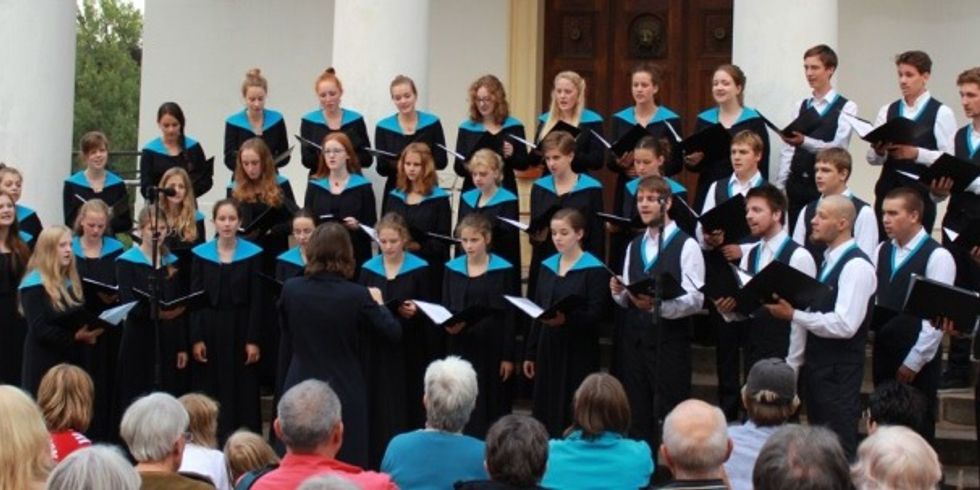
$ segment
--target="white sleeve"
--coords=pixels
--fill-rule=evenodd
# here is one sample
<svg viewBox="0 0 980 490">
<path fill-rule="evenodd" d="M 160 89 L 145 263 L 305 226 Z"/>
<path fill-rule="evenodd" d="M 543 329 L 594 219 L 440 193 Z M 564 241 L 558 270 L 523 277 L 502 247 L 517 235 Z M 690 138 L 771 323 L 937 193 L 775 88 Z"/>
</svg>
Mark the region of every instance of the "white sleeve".
<svg viewBox="0 0 980 490">
<path fill-rule="evenodd" d="M 965 190 L 965 192 L 972 192 L 972 193 L 980 195 L 980 177 L 977 177 Z"/>
<path fill-rule="evenodd" d="M 791 325 L 790 342 L 786 362 L 798 372 L 800 367 L 803 363 L 806 341 L 807 330 L 792 320 Z M 816 273 L 816 265 L 811 255 L 806 249 L 801 247 L 795 251 L 790 260 L 790 265 L 811 277 L 815 277 Z"/>
<path fill-rule="evenodd" d="M 872 147 L 867 150 L 866 159 L 869 164 L 879 166 L 877 165 L 882 165 L 887 158 L 887 155 L 878 155 Z M 888 106 L 886 103 L 879 111 L 873 126 L 877 127 L 885 123 L 887 119 L 887 112 Z"/>
<path fill-rule="evenodd" d="M 711 183 L 705 196 L 705 200 L 700 213 L 700 216 L 714 208 L 716 204 L 715 201 L 715 189 L 718 181 Z M 707 249 L 703 236 L 704 232 L 700 219 L 696 225 L 695 238 L 702 249 Z"/>
<path fill-rule="evenodd" d="M 688 293 L 677 298 L 664 301 L 662 305 L 662 317 L 668 319 L 674 319 L 686 317 L 695 314 L 701 310 L 704 300 L 703 293 L 698 289 L 704 285 L 705 265 L 701 249 L 694 240 L 685 240 L 681 254 L 681 267 L 684 277 L 680 278 L 682 288 Z"/>
<path fill-rule="evenodd" d="M 744 244 L 739 245 L 742 252 L 742 256 L 740 260 L 739 267 L 745 270 L 749 270 L 749 259 L 748 254 L 754 245 L 755 244 Z M 718 311 L 719 314 L 726 323 L 730 323 L 745 320 L 749 317 L 737 312 L 726 313 Z M 710 301 L 712 299 L 706 298 Z"/>
<path fill-rule="evenodd" d="M 851 126 L 847 119 L 838 115 L 838 123 L 834 138 L 830 141 L 825 141 L 818 139 L 809 137 L 805 137 L 801 146 L 808 151 L 815 154 L 821 150 L 832 147 L 844 148 L 848 148 L 850 141 L 852 130 Z M 855 102 L 849 100 L 842 109 L 842 112 L 851 115 L 857 116 L 857 106 Z"/>
<path fill-rule="evenodd" d="M 780 161 L 777 175 L 775 180 L 773 183 L 779 188 L 785 190 L 785 185 L 791 170 L 792 159 L 796 149 L 797 148 L 783 141 L 780 153 Z M 799 112 L 798 108 L 800 104 L 797 104 L 796 109 L 789 115 L 789 120 L 794 120 L 799 116 Z"/>
<path fill-rule="evenodd" d="M 879 241 L 877 219 L 870 204 L 862 207 L 855 220 L 854 233 L 855 240 L 861 250 L 870 257 L 875 251 Z"/>
<path fill-rule="evenodd" d="M 933 359 L 939 349 L 943 336 L 943 331 L 933 327 L 929 321 L 922 320 L 921 329 L 917 340 L 903 361 L 903 365 L 916 372 L 920 371 L 924 365 Z M 929 257 L 926 268 L 926 277 L 947 284 L 953 284 L 956 273 L 956 265 L 951 254 L 945 248 L 938 248 Z"/>
<path fill-rule="evenodd" d="M 934 129 L 934 136 L 937 143 L 937 150 L 931 150 L 919 147 L 916 162 L 927 166 L 934 162 L 943 153 L 953 153 L 955 146 L 951 145 L 953 139 L 957 130 L 955 117 L 952 111 L 948 106 L 943 105 L 938 109 Z"/>
<path fill-rule="evenodd" d="M 804 224 L 807 207 L 808 205 L 801 209 L 797 216 L 792 235 L 792 239 L 798 244 L 802 246 L 806 244 L 806 231 L 807 229 L 806 224 Z"/>
<path fill-rule="evenodd" d="M 625 254 L 622 277 L 626 284 L 630 282 L 629 274 L 630 262 L 630 254 L 632 245 L 631 241 L 627 247 Z M 630 306 L 627 292 L 625 289 L 619 294 L 613 294 L 610 290 L 610 292 L 615 303 L 624 308 L 629 308 Z"/>
<path fill-rule="evenodd" d="M 810 332 L 820 337 L 835 339 L 844 339 L 851 338 L 859 329 L 866 316 L 868 303 L 876 288 L 876 278 L 874 269 L 869 262 L 862 259 L 854 259 L 845 264 L 839 278 L 837 299 L 833 312 L 808 312 L 796 310 L 793 316 L 793 321 Z"/>
</svg>

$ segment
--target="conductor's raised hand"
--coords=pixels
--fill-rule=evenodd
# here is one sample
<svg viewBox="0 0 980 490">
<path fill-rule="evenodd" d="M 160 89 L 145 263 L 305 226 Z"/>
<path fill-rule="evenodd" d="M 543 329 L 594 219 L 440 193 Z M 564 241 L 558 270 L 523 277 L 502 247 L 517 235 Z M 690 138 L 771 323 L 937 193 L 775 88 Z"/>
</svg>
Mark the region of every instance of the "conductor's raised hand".
<svg viewBox="0 0 980 490">
<path fill-rule="evenodd" d="M 373 287 L 368 287 L 368 291 L 372 299 L 379 305 L 383 305 L 384 303 L 383 297 L 382 293 L 379 288 Z"/>
</svg>

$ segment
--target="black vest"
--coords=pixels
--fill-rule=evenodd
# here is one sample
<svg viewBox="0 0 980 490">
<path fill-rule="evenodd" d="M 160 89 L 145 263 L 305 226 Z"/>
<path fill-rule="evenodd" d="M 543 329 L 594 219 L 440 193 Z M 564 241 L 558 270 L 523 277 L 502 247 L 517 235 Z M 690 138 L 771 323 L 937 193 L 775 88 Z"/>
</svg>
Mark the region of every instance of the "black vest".
<svg viewBox="0 0 980 490">
<path fill-rule="evenodd" d="M 971 192 L 952 193 L 943 222 L 943 227 L 947 226 L 957 231 L 962 231 L 971 220 L 980 218 L 980 197 Z M 967 136 L 972 130 L 972 123 L 958 130 L 955 136 L 955 156 L 980 166 L 980 150 L 971 156 L 967 141 Z"/>
<path fill-rule="evenodd" d="M 868 315 L 873 299 L 873 295 L 866 306 L 866 312 L 862 324 L 852 337 L 847 339 L 835 339 L 820 337 L 808 331 L 805 352 L 805 364 L 812 366 L 824 366 L 829 364 L 850 363 L 863 363 L 865 352 L 865 346 L 867 333 Z M 838 284 L 843 267 L 852 260 L 866 260 L 870 265 L 870 260 L 858 247 L 854 246 L 844 253 L 839 259 L 822 282 L 826 284 L 832 288 L 832 293 L 827 295 L 823 302 L 813 307 L 814 311 L 824 313 L 834 311 L 840 289 Z"/>
<path fill-rule="evenodd" d="M 789 329 L 790 322 L 775 319 L 769 315 L 768 311 L 765 307 L 761 307 L 752 314 L 752 321 L 753 325 L 763 324 L 777 326 L 784 326 Z M 788 239 L 773 259 L 786 265 L 791 265 L 791 259 L 796 250 L 801 247 L 788 237 Z M 751 248 L 747 257 L 748 263 L 748 271 L 754 275 L 759 273 L 762 269 L 757 269 L 757 263 L 762 250 L 763 245 L 761 242 Z"/>
<path fill-rule="evenodd" d="M 815 263 L 818 267 L 823 263 L 823 255 L 826 248 L 826 244 L 814 242 L 811 237 L 809 224 L 815 216 L 819 202 L 819 199 L 808 204 L 804 210 L 797 219 L 804 219 L 805 230 L 806 230 L 804 243 L 804 247 L 810 252 L 814 259 Z M 852 202 L 855 208 L 855 223 L 863 208 L 869 204 L 852 194 L 849 198 Z"/>
<path fill-rule="evenodd" d="M 890 309 L 901 312 L 911 279 L 911 274 L 918 274 L 925 277 L 927 264 L 930 256 L 936 249 L 941 247 L 939 243 L 927 236 L 921 244 L 893 274 L 892 253 L 895 248 L 891 240 L 884 242 L 879 248 L 876 274 L 877 280 L 876 304 Z"/>
<path fill-rule="evenodd" d="M 630 243 L 629 258 L 629 280 L 634 283 L 649 277 L 654 277 L 658 265 L 663 264 L 663 273 L 672 275 L 678 282 L 682 282 L 684 276 L 681 267 L 681 257 L 684 245 L 691 238 L 679 228 L 675 228 L 673 236 L 665 235 L 665 241 L 661 254 L 656 261 L 647 270 L 642 257 L 643 239 L 647 236 L 646 232 L 634 238 Z M 655 344 L 653 317 L 651 313 L 639 310 L 631 306 L 626 311 L 622 335 L 625 342 L 630 343 L 640 341 L 651 345 Z M 668 320 L 664 319 L 664 329 L 662 333 L 662 340 L 669 338 L 686 337 L 688 333 L 685 319 Z"/>
<path fill-rule="evenodd" d="M 821 117 L 821 124 L 805 136 L 826 142 L 833 141 L 837 131 L 840 114 L 844 106 L 849 100 L 839 94 L 830 106 L 826 108 L 825 112 Z M 816 155 L 805 149 L 797 147 L 794 152 L 791 162 L 789 179 L 801 179 L 809 182 L 813 180 Z M 799 111 L 800 116 L 809 108 L 809 99 L 802 101 Z"/>
<path fill-rule="evenodd" d="M 931 150 L 936 150 L 938 147 L 934 130 L 938 111 L 942 104 L 934 98 L 930 98 L 926 103 L 915 120 L 917 123 L 929 129 L 926 133 L 913 143 L 914 146 Z M 901 160 L 888 158 L 884 163 L 884 168 L 883 172 L 893 172 L 897 170 L 912 173 L 916 175 L 920 175 L 923 166 L 916 164 L 914 160 Z M 887 122 L 899 117 L 899 109 L 903 102 L 899 100 L 892 103 L 887 110 Z"/>
</svg>

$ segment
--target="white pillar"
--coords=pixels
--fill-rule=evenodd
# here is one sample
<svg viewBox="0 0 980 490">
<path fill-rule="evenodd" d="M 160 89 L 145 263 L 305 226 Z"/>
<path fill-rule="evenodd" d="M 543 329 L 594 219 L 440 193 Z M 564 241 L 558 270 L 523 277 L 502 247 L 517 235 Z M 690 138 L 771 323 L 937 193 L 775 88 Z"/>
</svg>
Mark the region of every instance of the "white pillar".
<svg viewBox="0 0 980 490">
<path fill-rule="evenodd" d="M 803 73 L 803 52 L 815 44 L 826 44 L 838 51 L 838 0 L 735 0 L 733 8 L 733 62 L 742 68 L 747 78 L 745 97 L 746 105 L 756 108 L 777 124 L 788 124 L 791 112 L 795 109 L 799 99 L 807 95 L 810 91 Z M 771 159 L 770 176 L 775 176 L 778 169 L 779 151 L 784 143 L 771 133 Z M 835 73 L 834 82 L 839 78 Z"/>
<path fill-rule="evenodd" d="M 45 226 L 62 222 L 61 183 L 71 170 L 76 29 L 76 2 L 69 0 L 0 0 L 0 66 L 6 67 L 0 71 L 0 160 L 16 167 L 24 174 L 25 184 L 22 195 L 22 203 L 36 210 Z"/>
</svg>

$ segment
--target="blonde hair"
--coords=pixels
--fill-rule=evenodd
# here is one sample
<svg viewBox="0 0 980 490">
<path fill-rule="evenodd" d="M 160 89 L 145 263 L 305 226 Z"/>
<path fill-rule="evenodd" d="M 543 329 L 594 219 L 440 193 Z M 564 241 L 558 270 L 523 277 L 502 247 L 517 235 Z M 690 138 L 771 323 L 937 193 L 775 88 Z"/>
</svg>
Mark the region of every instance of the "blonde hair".
<svg viewBox="0 0 980 490">
<path fill-rule="evenodd" d="M 49 434 L 46 430 L 42 414 L 28 394 L 13 386 L 3 384 L 0 389 L 0 424 L 0 438 L 3 442 L 0 446 L 0 489 L 19 489 L 30 488 L 45 480 L 53 465 Z"/>
<path fill-rule="evenodd" d="M 180 178 L 185 187 L 185 197 L 179 204 L 172 206 L 166 199 L 162 200 L 162 206 L 170 227 L 183 242 L 192 242 L 197 240 L 196 205 L 192 183 L 188 173 L 180 167 L 173 167 L 165 171 L 158 184 L 162 189 L 170 179 L 174 177 Z"/>
<path fill-rule="evenodd" d="M 237 154 L 234 176 L 235 184 L 232 193 L 232 197 L 241 202 L 260 202 L 271 207 L 279 207 L 283 200 L 283 193 L 277 183 L 275 164 L 270 150 L 262 138 L 254 137 L 243 142 Z M 244 169 L 242 161 L 242 155 L 247 149 L 256 153 L 260 160 L 261 174 L 257 180 L 250 179 Z"/>
<path fill-rule="evenodd" d="M 241 92 L 243 97 L 245 96 L 249 87 L 256 87 L 261 88 L 264 92 L 268 93 L 268 82 L 262 74 L 260 68 L 252 68 L 246 72 L 244 80 L 241 87 Z"/>
<path fill-rule="evenodd" d="M 487 169 L 495 173 L 495 181 L 498 186 L 501 184 L 503 177 L 503 161 L 499 154 L 492 150 L 484 148 L 474 153 L 467 165 L 467 170 L 472 174 L 473 170 L 482 167 Z"/>
<path fill-rule="evenodd" d="M 38 388 L 37 403 L 41 411 L 48 430 L 52 432 L 57 432 L 71 429 L 82 433 L 87 430 L 92 418 L 94 394 L 94 385 L 92 379 L 82 368 L 66 363 L 61 363 L 50 368 L 43 377 Z"/>
<path fill-rule="evenodd" d="M 935 450 L 918 434 L 905 426 L 881 426 L 858 446 L 857 455 L 858 459 L 851 469 L 852 480 L 858 490 L 898 489 L 907 490 L 933 490 L 942 478 L 941 466 Z"/>
<path fill-rule="evenodd" d="M 36 270 L 40 275 L 42 284 L 50 299 L 53 310 L 61 312 L 71 307 L 81 306 L 83 296 L 81 281 L 77 272 L 74 254 L 72 254 L 70 263 L 66 266 L 61 266 L 59 262 L 58 244 L 65 237 L 71 237 L 71 230 L 62 225 L 54 225 L 43 230 L 39 235 L 34 253 L 28 265 L 28 271 Z"/>
<path fill-rule="evenodd" d="M 562 71 L 557 74 L 554 79 L 555 86 L 559 80 L 563 79 L 572 83 L 578 91 L 578 95 L 572 119 L 569 123 L 574 126 L 578 126 L 585 106 L 586 88 L 586 82 L 579 74 L 573 71 Z M 547 119 L 544 124 L 539 133 L 539 140 L 547 135 L 560 119 L 560 111 L 554 89 L 552 91 L 550 107 Z"/>
<path fill-rule="evenodd" d="M 76 218 L 73 224 L 73 230 L 75 234 L 80 236 L 83 233 L 82 222 L 88 214 L 92 212 L 102 214 L 106 219 L 108 225 L 110 211 L 108 205 L 100 199 L 90 199 L 82 205 L 76 215 Z"/>
<path fill-rule="evenodd" d="M 237 430 L 227 440 L 223 448 L 227 469 L 232 482 L 236 482 L 241 476 L 250 471 L 258 469 L 268 465 L 278 463 L 280 459 L 266 441 L 259 435 L 246 430 Z"/>
<path fill-rule="evenodd" d="M 217 426 L 219 410 L 219 404 L 211 398 L 203 394 L 197 393 L 190 393 L 181 396 L 178 400 L 184 407 L 190 417 L 189 430 L 191 437 L 191 442 L 206 447 L 214 449 L 218 447 L 217 436 Z"/>
</svg>

